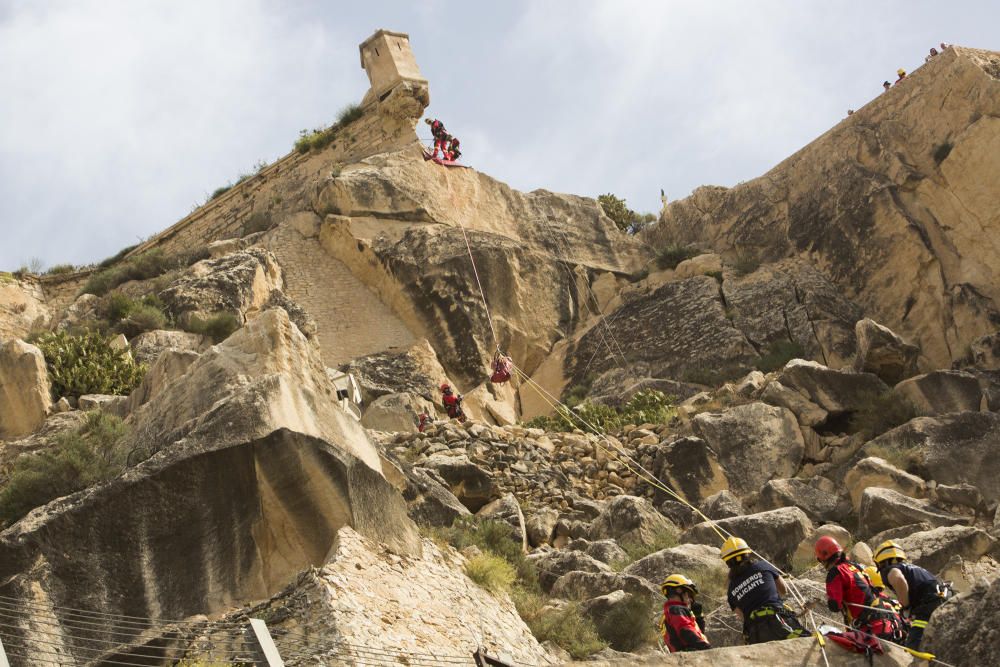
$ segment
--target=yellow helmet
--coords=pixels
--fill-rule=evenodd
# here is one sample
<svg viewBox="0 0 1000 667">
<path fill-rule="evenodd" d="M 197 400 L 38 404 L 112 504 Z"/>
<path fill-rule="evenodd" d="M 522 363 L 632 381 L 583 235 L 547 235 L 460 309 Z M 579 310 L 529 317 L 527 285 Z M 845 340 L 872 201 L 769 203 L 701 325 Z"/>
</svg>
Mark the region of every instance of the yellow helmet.
<svg viewBox="0 0 1000 667">
<path fill-rule="evenodd" d="M 897 70 L 897 75 L 899 76 L 903 76 L 906 74 L 904 70 L 901 68 Z"/>
<path fill-rule="evenodd" d="M 878 564 L 890 559 L 897 558 L 901 560 L 906 560 L 906 554 L 897 543 L 891 540 L 887 540 L 878 546 L 873 555 L 873 560 Z"/>
<path fill-rule="evenodd" d="M 885 588 L 884 583 L 880 574 L 875 566 L 868 566 L 864 568 L 864 573 L 868 578 L 873 586 L 877 588 Z"/>
<path fill-rule="evenodd" d="M 751 553 L 752 551 L 746 542 L 742 538 L 734 537 L 729 537 L 723 544 L 721 548 L 721 557 L 723 561 L 727 562 L 735 557 Z"/>
<path fill-rule="evenodd" d="M 687 588 L 693 595 L 698 593 L 695 583 L 692 580 L 681 574 L 671 574 L 662 582 L 660 590 L 664 597 L 668 596 L 672 589 L 680 588 L 682 589 Z"/>
</svg>

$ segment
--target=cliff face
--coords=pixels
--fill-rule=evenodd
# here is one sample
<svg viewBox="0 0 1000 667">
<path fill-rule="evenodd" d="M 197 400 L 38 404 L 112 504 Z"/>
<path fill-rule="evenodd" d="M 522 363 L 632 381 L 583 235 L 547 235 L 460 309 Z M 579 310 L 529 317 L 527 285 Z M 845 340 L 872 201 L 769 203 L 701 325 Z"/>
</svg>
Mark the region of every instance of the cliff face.
<svg viewBox="0 0 1000 667">
<path fill-rule="evenodd" d="M 657 246 L 675 242 L 699 244 L 731 257 L 743 252 L 771 260 L 787 256 L 802 256 L 822 270 L 871 316 L 921 345 L 923 366 L 945 366 L 967 353 L 970 342 L 1000 327 L 1000 212 L 995 203 L 1000 171 L 1000 53 L 952 47 L 763 176 L 732 188 L 700 187 L 691 197 L 670 204 L 649 236 Z"/>
</svg>

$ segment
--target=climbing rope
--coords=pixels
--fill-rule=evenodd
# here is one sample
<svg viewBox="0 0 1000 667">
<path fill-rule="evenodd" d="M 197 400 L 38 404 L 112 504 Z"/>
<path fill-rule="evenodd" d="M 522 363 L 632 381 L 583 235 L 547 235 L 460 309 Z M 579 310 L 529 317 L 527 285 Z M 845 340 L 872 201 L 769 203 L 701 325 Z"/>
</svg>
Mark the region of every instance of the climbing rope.
<svg viewBox="0 0 1000 667">
<path fill-rule="evenodd" d="M 482 300 L 496 348 L 500 350 L 499 340 L 497 336 L 493 320 L 482 285 L 469 240 L 465 227 L 459 217 L 459 224 L 462 231 L 465 242 L 474 273 L 476 281 Z"/>
</svg>

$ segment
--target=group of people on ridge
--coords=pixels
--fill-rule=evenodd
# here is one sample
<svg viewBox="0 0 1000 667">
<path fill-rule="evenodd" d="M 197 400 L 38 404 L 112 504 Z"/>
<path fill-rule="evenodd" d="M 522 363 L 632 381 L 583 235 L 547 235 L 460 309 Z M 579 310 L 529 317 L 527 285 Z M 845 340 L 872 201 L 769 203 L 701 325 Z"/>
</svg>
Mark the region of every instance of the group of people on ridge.
<svg viewBox="0 0 1000 667">
<path fill-rule="evenodd" d="M 924 568 L 909 563 L 902 548 L 894 541 L 883 542 L 873 554 L 874 566 L 864 567 L 850 560 L 839 543 L 833 537 L 822 536 L 814 544 L 817 561 L 826 569 L 826 592 L 828 610 L 842 613 L 845 626 L 858 633 L 859 641 L 872 647 L 881 639 L 918 650 L 927 623 L 934 611 L 952 595 L 950 587 Z M 728 566 L 727 603 L 741 621 L 744 640 L 749 644 L 795 638 L 808 634 L 785 599 L 789 591 L 780 571 L 754 553 L 745 540 L 730 536 L 722 546 L 720 556 Z M 701 650 L 712 648 L 704 633 L 705 624 L 696 583 L 684 575 L 675 573 L 668 576 L 660 586 L 665 599 L 660 627 L 664 643 L 671 652 Z M 885 586 L 895 594 L 895 599 L 886 593 Z"/>
<path fill-rule="evenodd" d="M 460 145 L 460 140 L 456 137 L 448 134 L 442 121 L 428 118 L 424 121 L 430 126 L 433 139 L 433 151 L 429 157 L 436 158 L 440 150 L 442 159 L 449 161 L 455 161 L 461 156 Z"/>
<path fill-rule="evenodd" d="M 882 84 L 885 91 L 888 91 L 893 85 L 897 85 L 906 78 L 907 74 L 905 70 L 900 67 L 897 71 L 897 78 L 895 82 L 891 83 L 887 80 Z M 929 55 L 925 56 L 925 63 L 929 61 L 940 53 L 937 48 L 929 48 Z M 941 50 L 943 51 L 949 47 L 943 41 L 940 45 Z"/>
</svg>

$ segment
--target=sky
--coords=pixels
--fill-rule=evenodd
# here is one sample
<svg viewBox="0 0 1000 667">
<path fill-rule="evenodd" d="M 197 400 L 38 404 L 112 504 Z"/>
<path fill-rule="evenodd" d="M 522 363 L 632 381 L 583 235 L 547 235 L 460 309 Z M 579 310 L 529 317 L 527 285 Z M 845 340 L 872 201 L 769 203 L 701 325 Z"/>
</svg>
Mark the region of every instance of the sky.
<svg viewBox="0 0 1000 667">
<path fill-rule="evenodd" d="M 887 2 L 557 0 L 478 2 L 439 0 L 349 3 L 296 0 L 0 0 L 0 270 L 96 262 L 169 226 L 203 202 L 214 189 L 289 151 L 300 130 L 330 125 L 343 105 L 360 102 L 369 84 L 359 61 L 358 44 L 380 27 L 408 33 L 419 66 L 430 83 L 430 116 L 441 118 L 462 141 L 463 161 L 521 190 L 543 189 L 592 196 L 612 191 L 638 211 L 659 211 L 661 187 L 670 199 L 682 198 L 701 185 L 731 185 L 757 177 L 882 92 L 881 82 L 921 64 L 930 47 L 942 42 L 1000 50 L 1000 2 Z"/>
</svg>

